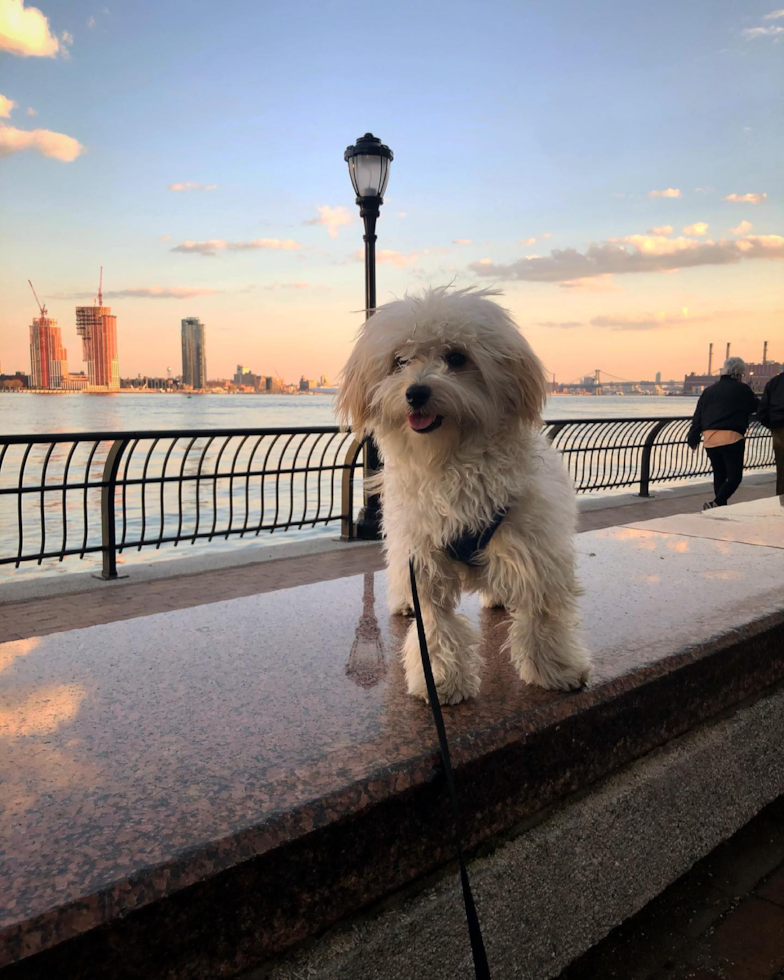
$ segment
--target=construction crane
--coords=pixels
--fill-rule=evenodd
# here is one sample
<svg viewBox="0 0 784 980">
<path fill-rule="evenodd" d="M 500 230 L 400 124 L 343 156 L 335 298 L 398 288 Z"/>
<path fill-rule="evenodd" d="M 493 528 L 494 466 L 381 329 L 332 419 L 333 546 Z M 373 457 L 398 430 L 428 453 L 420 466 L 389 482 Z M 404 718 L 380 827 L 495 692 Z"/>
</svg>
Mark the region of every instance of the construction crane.
<svg viewBox="0 0 784 980">
<path fill-rule="evenodd" d="M 47 308 L 45 304 L 41 304 L 33 285 L 29 279 L 28 282 L 32 291 L 37 304 L 39 308 L 41 317 L 47 317 Z"/>
</svg>

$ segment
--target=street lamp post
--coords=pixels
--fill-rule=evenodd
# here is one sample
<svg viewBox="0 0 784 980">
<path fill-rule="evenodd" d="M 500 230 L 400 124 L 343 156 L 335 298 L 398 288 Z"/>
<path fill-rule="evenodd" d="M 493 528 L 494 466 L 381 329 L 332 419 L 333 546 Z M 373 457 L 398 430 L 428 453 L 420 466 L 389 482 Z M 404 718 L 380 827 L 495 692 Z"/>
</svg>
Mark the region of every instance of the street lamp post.
<svg viewBox="0 0 784 980">
<path fill-rule="evenodd" d="M 365 229 L 365 306 L 367 318 L 374 313 L 376 306 L 375 247 L 377 237 L 374 231 L 388 180 L 390 165 L 393 159 L 393 152 L 371 133 L 367 133 L 353 145 L 347 148 L 344 155 Z M 365 491 L 364 504 L 357 521 L 357 537 L 367 540 L 378 540 L 380 536 L 380 496 Z M 364 460 L 364 478 L 370 477 L 381 467 L 377 447 L 373 439 L 368 439 L 365 445 Z"/>
</svg>

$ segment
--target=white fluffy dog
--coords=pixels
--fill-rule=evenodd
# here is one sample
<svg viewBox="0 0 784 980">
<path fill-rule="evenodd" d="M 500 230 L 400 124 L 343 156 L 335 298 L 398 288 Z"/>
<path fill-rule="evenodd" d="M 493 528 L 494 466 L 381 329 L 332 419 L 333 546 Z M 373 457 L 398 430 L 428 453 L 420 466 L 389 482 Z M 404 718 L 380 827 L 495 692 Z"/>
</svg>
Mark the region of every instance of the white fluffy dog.
<svg viewBox="0 0 784 980">
<path fill-rule="evenodd" d="M 479 591 L 484 607 L 506 607 L 512 619 L 507 644 L 514 667 L 524 681 L 553 689 L 578 689 L 588 678 L 591 663 L 579 637 L 573 539 L 576 512 L 573 487 L 560 458 L 540 432 L 546 384 L 543 366 L 507 312 L 489 298 L 495 291 L 443 287 L 383 305 L 364 324 L 347 365 L 337 404 L 341 420 L 352 423 L 357 434 L 373 433 L 383 462 L 381 478 L 383 525 L 390 579 L 390 607 L 393 613 L 410 613 L 409 555 L 413 558 L 429 650 L 440 701 L 449 705 L 478 694 L 480 686 L 479 638 L 467 618 L 455 612 L 462 590 Z M 411 624 L 403 650 L 409 694 L 427 698 L 415 623 Z"/>
</svg>

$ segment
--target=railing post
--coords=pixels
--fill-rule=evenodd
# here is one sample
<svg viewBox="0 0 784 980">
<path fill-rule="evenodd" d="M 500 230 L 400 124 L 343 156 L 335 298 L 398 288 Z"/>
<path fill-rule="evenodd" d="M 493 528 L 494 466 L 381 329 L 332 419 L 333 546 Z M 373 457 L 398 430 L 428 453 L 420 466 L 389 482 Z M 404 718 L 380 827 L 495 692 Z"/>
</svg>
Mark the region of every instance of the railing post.
<svg viewBox="0 0 784 980">
<path fill-rule="evenodd" d="M 115 496 L 117 476 L 123 453 L 128 444 L 128 440 L 114 440 L 107 455 L 104 467 L 101 494 L 102 540 L 102 551 L 103 563 L 101 577 L 105 580 L 110 580 L 118 578 L 116 558 Z"/>
<path fill-rule="evenodd" d="M 652 451 L 656 437 L 668 423 L 668 418 L 655 424 L 648 436 L 643 446 L 641 464 L 640 485 L 639 496 L 644 497 L 650 497 L 649 489 L 650 479 L 650 467 Z"/>
<path fill-rule="evenodd" d="M 363 444 L 355 438 L 351 443 L 344 459 L 344 465 L 342 483 L 342 504 L 341 539 L 345 541 L 354 540 L 356 537 L 353 511 L 354 507 L 354 477 L 357 459 Z"/>
</svg>

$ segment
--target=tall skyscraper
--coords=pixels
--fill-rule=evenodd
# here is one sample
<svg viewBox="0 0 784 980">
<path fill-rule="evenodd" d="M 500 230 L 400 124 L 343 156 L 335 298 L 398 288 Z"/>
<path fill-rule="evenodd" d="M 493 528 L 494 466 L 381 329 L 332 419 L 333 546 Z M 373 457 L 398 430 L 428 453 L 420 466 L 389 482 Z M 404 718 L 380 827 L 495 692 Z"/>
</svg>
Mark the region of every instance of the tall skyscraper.
<svg viewBox="0 0 784 980">
<path fill-rule="evenodd" d="M 62 346 L 61 329 L 57 324 L 57 320 L 45 315 L 33 319 L 30 326 L 31 386 L 35 388 L 60 388 L 68 375 L 67 350 Z"/>
<path fill-rule="evenodd" d="M 89 385 L 118 391 L 120 383 L 117 343 L 116 316 L 111 314 L 111 308 L 99 304 L 92 306 L 76 307 L 77 334 L 83 339 L 83 360 L 87 362 Z"/>
<path fill-rule="evenodd" d="M 205 326 L 197 317 L 182 318 L 181 325 L 182 349 L 182 383 L 197 389 L 205 388 L 207 379 L 206 358 Z"/>
</svg>

